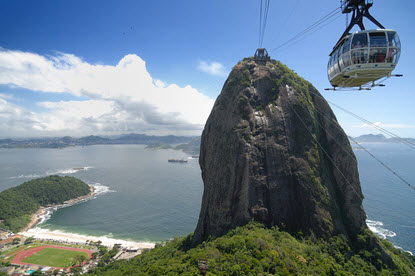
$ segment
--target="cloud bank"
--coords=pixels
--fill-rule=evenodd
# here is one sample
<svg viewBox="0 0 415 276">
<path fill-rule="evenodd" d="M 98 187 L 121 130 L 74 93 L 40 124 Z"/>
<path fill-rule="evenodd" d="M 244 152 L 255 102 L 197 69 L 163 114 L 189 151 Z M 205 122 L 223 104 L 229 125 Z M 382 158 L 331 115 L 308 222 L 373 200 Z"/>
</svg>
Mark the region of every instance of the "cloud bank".
<svg viewBox="0 0 415 276">
<path fill-rule="evenodd" d="M 84 99 L 78 101 L 42 102 L 35 103 L 46 111 L 36 113 L 9 102 L 12 97 L 0 97 L 0 132 L 5 136 L 74 135 L 85 135 L 93 133 L 112 134 L 131 132 L 136 132 L 152 134 L 170 134 L 191 135 L 200 134 L 213 105 L 214 101 L 190 86 L 183 87 L 173 84 L 167 84 L 160 80 L 153 79 L 147 71 L 145 62 L 136 55 L 126 55 L 115 66 L 90 64 L 80 58 L 70 54 L 60 53 L 50 56 L 44 56 L 33 53 L 7 50 L 2 49 L 0 53 L 0 84 L 8 86 L 28 89 L 32 91 L 58 93 L 68 93 Z"/>
</svg>

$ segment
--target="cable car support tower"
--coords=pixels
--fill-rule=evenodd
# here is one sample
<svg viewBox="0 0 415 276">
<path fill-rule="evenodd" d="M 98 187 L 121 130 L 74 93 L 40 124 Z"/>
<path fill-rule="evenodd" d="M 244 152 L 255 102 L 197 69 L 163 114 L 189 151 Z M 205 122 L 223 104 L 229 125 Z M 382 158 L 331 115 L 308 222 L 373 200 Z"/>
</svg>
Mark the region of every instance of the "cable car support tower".
<svg viewBox="0 0 415 276">
<path fill-rule="evenodd" d="M 365 27 L 363 23 L 363 18 L 364 16 L 380 28 L 385 30 L 385 27 L 380 23 L 369 13 L 369 9 L 373 6 L 373 0 L 341 0 L 341 5 L 342 13 L 347 14 L 352 13 L 352 17 L 350 23 L 341 37 L 339 41 L 347 35 L 348 35 L 350 31 L 355 25 L 359 26 L 361 30 L 365 30 Z"/>
</svg>

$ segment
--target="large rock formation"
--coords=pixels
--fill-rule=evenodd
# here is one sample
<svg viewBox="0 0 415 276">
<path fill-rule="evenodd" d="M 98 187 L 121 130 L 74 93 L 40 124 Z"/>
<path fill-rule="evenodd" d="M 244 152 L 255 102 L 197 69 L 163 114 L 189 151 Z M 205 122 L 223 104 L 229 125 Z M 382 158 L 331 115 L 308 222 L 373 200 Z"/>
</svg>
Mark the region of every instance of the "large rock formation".
<svg viewBox="0 0 415 276">
<path fill-rule="evenodd" d="M 250 57 L 234 66 L 213 108 L 202 135 L 200 155 L 200 163 L 204 185 L 204 191 L 200 217 L 194 236 L 194 241 L 199 242 L 211 235 L 218 236 L 235 227 L 243 225 L 253 220 L 261 222 L 268 226 L 278 225 L 293 233 L 300 231 L 305 235 L 313 234 L 318 237 L 329 237 L 340 232 L 353 240 L 365 224 L 366 216 L 362 206 L 363 196 L 361 190 L 356 160 L 346 135 L 339 125 L 329 105 L 314 87 L 279 62 L 273 60 L 265 65 L 258 65 Z"/>
</svg>

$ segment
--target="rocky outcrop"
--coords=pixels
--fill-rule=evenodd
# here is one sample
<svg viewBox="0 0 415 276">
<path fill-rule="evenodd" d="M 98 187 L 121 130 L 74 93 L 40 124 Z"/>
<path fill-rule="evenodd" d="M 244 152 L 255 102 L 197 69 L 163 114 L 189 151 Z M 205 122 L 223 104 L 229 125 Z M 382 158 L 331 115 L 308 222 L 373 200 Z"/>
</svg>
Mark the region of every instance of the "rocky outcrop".
<svg viewBox="0 0 415 276">
<path fill-rule="evenodd" d="M 366 216 L 362 206 L 363 196 L 361 190 L 357 166 L 357 162 L 346 135 L 339 125 L 334 114 L 328 104 L 315 88 L 281 63 L 273 60 L 265 65 L 258 65 L 249 58 L 234 67 L 217 99 L 203 131 L 201 142 L 200 159 L 204 189 L 202 205 L 198 224 L 194 234 L 194 241 L 199 243 L 211 235 L 218 236 L 237 226 L 244 225 L 253 220 L 261 222 L 270 227 L 276 225 L 294 233 L 301 231 L 304 235 L 313 234 L 318 237 L 329 237 L 334 234 L 341 233 L 353 239 L 364 225 Z"/>
</svg>

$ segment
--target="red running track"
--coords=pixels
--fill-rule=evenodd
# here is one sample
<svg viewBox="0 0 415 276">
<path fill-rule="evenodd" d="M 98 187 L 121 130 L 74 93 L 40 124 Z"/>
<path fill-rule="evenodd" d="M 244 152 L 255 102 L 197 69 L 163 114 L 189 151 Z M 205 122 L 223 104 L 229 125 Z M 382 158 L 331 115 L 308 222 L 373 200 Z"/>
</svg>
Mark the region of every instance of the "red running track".
<svg viewBox="0 0 415 276">
<path fill-rule="evenodd" d="M 29 263 L 22 262 L 24 259 L 46 248 L 52 248 L 68 250 L 84 252 L 88 254 L 88 256 L 89 260 L 92 256 L 92 251 L 84 249 L 73 248 L 67 247 L 48 245 L 50 246 L 42 246 L 28 249 L 24 251 L 19 252 L 13 259 L 12 262 L 13 264 L 26 265 L 31 264 Z"/>
</svg>

